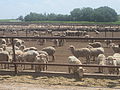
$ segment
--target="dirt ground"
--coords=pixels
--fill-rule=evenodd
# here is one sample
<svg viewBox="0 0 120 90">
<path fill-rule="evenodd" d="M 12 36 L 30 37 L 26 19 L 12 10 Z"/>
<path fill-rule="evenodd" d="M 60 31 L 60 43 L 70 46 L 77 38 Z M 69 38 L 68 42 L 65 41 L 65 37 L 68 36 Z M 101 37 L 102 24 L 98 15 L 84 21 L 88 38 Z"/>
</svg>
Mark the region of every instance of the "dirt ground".
<svg viewBox="0 0 120 90">
<path fill-rule="evenodd" d="M 39 75 L 28 73 L 30 74 L 19 75 L 15 76 L 9 75 L 0 75 L 0 90 L 87 90 L 85 89 L 92 90 L 114 90 L 118 89 L 119 90 L 120 88 L 120 79 L 111 78 L 97 77 L 92 78 L 88 77 L 83 78 L 80 82 L 80 80 L 76 80 L 76 79 L 72 77 L 72 78 L 69 76 L 63 75 L 65 76 L 61 75 L 57 75 L 51 74 L 52 75 L 48 74 L 50 75 L 47 74 Z"/>
</svg>

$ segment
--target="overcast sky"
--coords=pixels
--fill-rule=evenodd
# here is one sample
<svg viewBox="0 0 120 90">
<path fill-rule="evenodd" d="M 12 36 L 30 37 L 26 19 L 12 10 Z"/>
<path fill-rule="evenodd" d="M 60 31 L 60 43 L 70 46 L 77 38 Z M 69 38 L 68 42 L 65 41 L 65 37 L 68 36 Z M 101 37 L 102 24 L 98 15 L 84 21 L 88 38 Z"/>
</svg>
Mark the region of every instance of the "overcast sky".
<svg viewBox="0 0 120 90">
<path fill-rule="evenodd" d="M 72 11 L 75 8 L 79 8 L 88 7 L 97 8 L 103 6 L 108 6 L 116 10 L 117 13 L 120 14 L 120 0 L 0 0 L 0 19 L 7 19 L 16 18 L 21 15 L 25 16 L 26 15 L 30 13 L 30 12 L 43 13 L 48 13 L 65 14 L 69 14 L 71 10 Z"/>
</svg>

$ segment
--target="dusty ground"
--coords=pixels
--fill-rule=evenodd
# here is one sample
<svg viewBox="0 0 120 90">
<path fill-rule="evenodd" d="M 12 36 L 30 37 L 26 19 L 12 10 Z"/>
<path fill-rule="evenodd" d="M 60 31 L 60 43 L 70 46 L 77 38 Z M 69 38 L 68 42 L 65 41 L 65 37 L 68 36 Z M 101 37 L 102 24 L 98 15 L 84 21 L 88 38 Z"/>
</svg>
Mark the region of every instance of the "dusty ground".
<svg viewBox="0 0 120 90">
<path fill-rule="evenodd" d="M 109 90 L 120 89 L 120 79 L 109 79 L 101 78 L 103 79 L 99 78 L 83 78 L 82 81 L 78 81 L 73 78 L 64 77 L 60 76 L 39 76 L 23 75 L 18 76 L 4 75 L 5 76 L 1 75 L 0 76 L 0 90 L 49 90 L 47 89 L 52 90 L 80 90 L 78 89 L 83 90 L 89 89 L 90 90 Z"/>
</svg>

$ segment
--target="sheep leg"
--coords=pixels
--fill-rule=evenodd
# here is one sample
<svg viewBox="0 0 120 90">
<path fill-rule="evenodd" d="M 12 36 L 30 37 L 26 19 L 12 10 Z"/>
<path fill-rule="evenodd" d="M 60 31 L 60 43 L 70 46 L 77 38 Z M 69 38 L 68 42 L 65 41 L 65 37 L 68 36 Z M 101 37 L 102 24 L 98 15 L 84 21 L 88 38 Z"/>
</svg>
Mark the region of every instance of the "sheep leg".
<svg viewBox="0 0 120 90">
<path fill-rule="evenodd" d="M 117 68 L 117 75 L 119 75 L 119 68 Z"/>
<path fill-rule="evenodd" d="M 3 64 L 1 64 L 1 69 L 3 69 Z"/>
<path fill-rule="evenodd" d="M 95 56 L 93 56 L 93 61 L 95 61 Z"/>
<path fill-rule="evenodd" d="M 52 56 L 52 60 L 54 63 L 55 59 L 54 55 L 52 55 Z"/>
<path fill-rule="evenodd" d="M 46 64 L 45 67 L 47 71 L 47 66 Z M 47 64 L 47 62 L 45 63 Z"/>
<path fill-rule="evenodd" d="M 86 57 L 86 64 L 89 64 L 90 62 L 90 58 L 88 57 Z"/>
<path fill-rule="evenodd" d="M 103 68 L 101 67 L 99 67 L 99 73 L 102 73 L 103 72 Z"/>
</svg>

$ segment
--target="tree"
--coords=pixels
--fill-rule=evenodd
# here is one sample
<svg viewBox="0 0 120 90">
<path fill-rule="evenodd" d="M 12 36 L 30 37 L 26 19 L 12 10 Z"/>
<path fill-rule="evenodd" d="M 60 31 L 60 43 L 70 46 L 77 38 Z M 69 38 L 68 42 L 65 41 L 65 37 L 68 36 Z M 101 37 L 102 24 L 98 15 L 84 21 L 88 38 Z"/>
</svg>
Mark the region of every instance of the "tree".
<svg viewBox="0 0 120 90">
<path fill-rule="evenodd" d="M 81 12 L 80 17 L 82 21 L 93 21 L 94 19 L 94 10 L 92 8 L 88 7 L 86 8 L 81 9 Z"/>
<path fill-rule="evenodd" d="M 23 21 L 24 19 L 22 15 L 18 17 L 17 20 L 19 20 Z"/>
<path fill-rule="evenodd" d="M 74 9 L 70 12 L 72 20 L 75 21 L 80 21 L 81 20 L 80 15 L 81 15 L 81 11 L 80 8 L 76 8 Z"/>
<path fill-rule="evenodd" d="M 118 15 L 118 19 L 120 22 L 120 15 Z"/>
<path fill-rule="evenodd" d="M 117 21 L 117 14 L 115 10 L 109 7 L 105 6 L 104 7 L 100 7 L 96 9 L 95 10 L 95 21 L 102 22 L 112 22 Z"/>
</svg>

